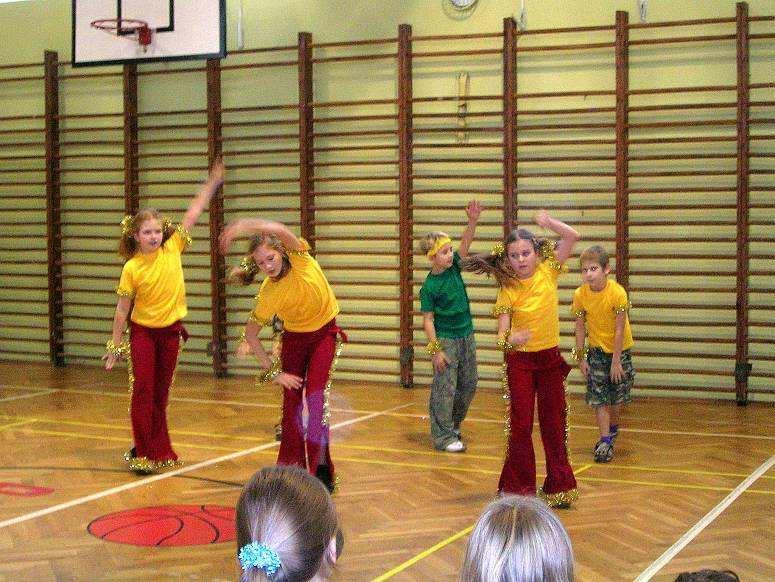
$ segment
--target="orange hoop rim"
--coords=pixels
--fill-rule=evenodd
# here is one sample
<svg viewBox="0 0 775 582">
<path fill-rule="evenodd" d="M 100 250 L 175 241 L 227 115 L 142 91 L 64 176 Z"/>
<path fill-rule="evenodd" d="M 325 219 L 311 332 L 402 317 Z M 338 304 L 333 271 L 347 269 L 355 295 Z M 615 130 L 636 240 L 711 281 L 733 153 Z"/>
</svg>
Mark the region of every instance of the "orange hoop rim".
<svg viewBox="0 0 775 582">
<path fill-rule="evenodd" d="M 90 23 L 90 27 L 108 32 L 114 32 L 118 33 L 119 30 L 136 31 L 144 28 L 149 29 L 147 22 L 139 19 L 123 18 L 121 19 L 100 19 L 94 20 Z"/>
</svg>

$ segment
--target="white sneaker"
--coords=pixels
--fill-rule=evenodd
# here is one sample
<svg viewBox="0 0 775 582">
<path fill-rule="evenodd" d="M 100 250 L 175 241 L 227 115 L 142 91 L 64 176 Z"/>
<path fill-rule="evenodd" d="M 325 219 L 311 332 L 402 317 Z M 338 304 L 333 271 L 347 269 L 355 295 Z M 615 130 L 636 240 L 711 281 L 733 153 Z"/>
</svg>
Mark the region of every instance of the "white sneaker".
<svg viewBox="0 0 775 582">
<path fill-rule="evenodd" d="M 465 450 L 465 446 L 463 442 L 459 440 L 452 442 L 446 446 L 444 450 L 447 452 L 462 452 Z"/>
</svg>

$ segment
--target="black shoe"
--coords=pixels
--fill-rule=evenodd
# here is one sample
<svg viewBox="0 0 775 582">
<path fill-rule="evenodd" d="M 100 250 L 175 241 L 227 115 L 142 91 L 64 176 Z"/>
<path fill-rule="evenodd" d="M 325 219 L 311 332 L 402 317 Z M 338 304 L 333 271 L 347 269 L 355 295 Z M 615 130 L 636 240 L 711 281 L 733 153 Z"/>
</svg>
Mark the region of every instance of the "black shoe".
<svg viewBox="0 0 775 582">
<path fill-rule="evenodd" d="M 330 493 L 334 492 L 336 483 L 331 473 L 328 465 L 319 465 L 316 470 L 316 476 L 326 487 Z"/>
</svg>

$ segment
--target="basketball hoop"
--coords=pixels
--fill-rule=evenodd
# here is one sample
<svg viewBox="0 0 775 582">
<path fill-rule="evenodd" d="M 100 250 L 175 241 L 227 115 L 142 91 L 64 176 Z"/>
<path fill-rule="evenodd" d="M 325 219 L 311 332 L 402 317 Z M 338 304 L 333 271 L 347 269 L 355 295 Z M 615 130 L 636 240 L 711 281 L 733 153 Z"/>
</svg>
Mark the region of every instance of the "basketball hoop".
<svg viewBox="0 0 775 582">
<path fill-rule="evenodd" d="M 95 20 L 90 23 L 91 27 L 117 36 L 134 35 L 135 39 L 145 53 L 152 40 L 152 31 L 144 20 L 123 18 L 121 19 L 101 19 Z"/>
</svg>

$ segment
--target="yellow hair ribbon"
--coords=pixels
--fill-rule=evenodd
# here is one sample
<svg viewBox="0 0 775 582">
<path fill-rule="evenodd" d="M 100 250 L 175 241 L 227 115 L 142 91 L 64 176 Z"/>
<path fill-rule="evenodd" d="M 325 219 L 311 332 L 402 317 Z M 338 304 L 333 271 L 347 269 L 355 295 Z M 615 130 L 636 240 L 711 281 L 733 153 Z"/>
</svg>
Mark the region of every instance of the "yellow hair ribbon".
<svg viewBox="0 0 775 582">
<path fill-rule="evenodd" d="M 450 237 L 444 236 L 437 239 L 433 246 L 427 251 L 426 255 L 429 260 L 433 258 L 443 246 L 447 244 L 452 242 Z"/>
</svg>

